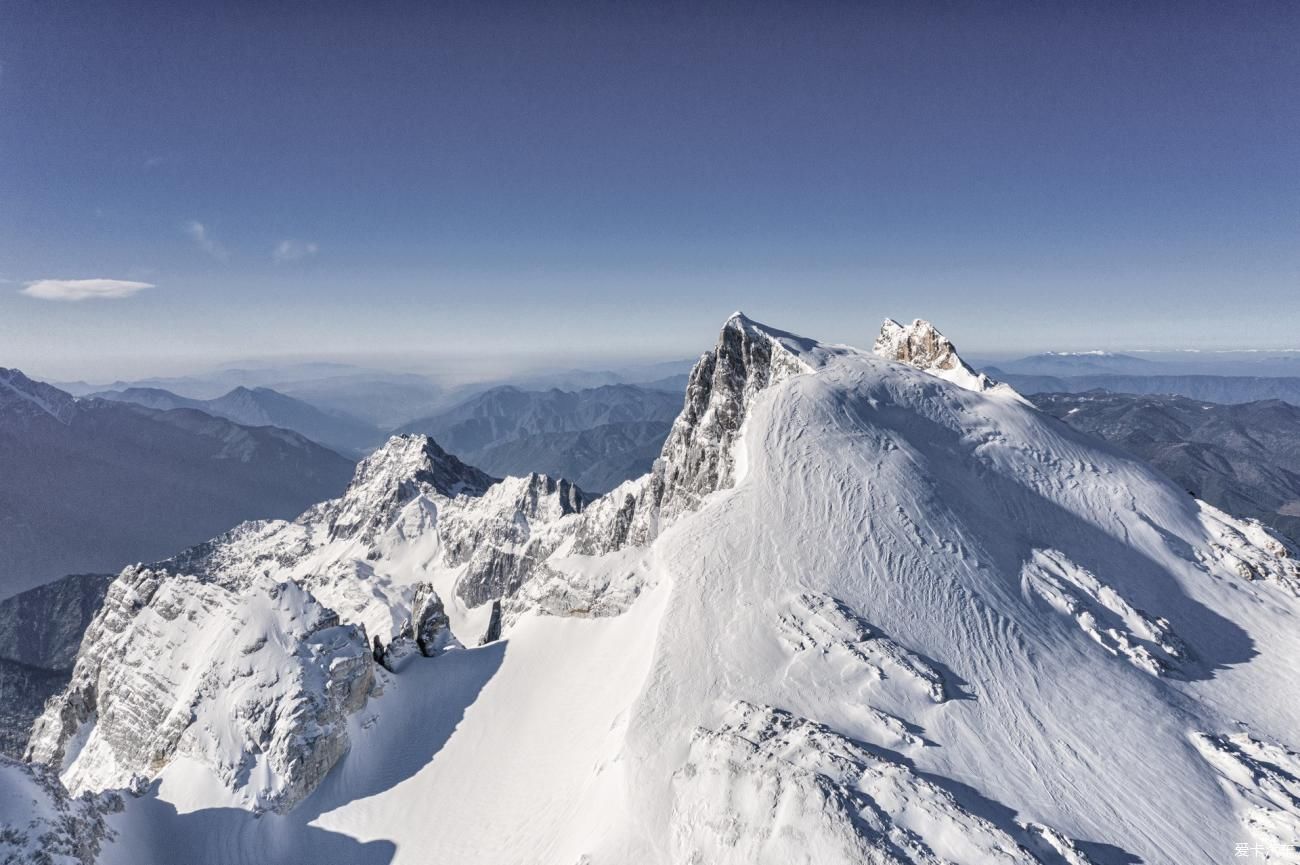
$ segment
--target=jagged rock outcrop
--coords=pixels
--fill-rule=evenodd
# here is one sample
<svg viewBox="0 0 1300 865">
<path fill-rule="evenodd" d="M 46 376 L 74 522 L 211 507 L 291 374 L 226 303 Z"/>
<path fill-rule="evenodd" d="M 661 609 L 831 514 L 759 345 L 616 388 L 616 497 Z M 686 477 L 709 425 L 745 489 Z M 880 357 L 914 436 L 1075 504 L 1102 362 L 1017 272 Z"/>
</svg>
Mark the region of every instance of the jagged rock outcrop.
<svg viewBox="0 0 1300 865">
<path fill-rule="evenodd" d="M 587 497 L 569 482 L 539 475 L 497 481 L 454 458 L 424 436 L 399 436 L 363 462 L 343 497 L 314 506 L 295 521 L 250 522 L 155 566 L 127 568 L 114 582 L 86 634 L 68 686 L 50 702 L 36 724 L 26 752 L 29 759 L 61 768 L 70 790 L 97 791 L 155 777 L 177 756 L 193 757 L 207 767 L 251 809 L 285 811 L 310 792 L 348 748 L 346 717 L 361 707 L 372 687 L 376 663 L 397 672 L 415 655 L 431 656 L 458 645 L 443 602 L 428 579 L 412 579 L 410 550 L 422 550 L 415 573 L 457 575 L 460 595 L 476 605 L 514 593 L 570 534 Z"/>
<path fill-rule="evenodd" d="M 417 585 L 412 603 L 412 616 L 403 629 L 402 636 L 415 641 L 420 653 L 426 657 L 430 657 L 444 650 L 454 638 L 451 633 L 449 620 L 442 601 L 429 584 L 421 583 Z"/>
<path fill-rule="evenodd" d="M 122 800 L 116 793 L 101 797 L 70 797 L 53 770 L 43 766 L 26 764 L 0 756 L 0 862 L 4 865 L 93 865 L 104 843 L 114 836 L 103 819 L 106 813 L 122 809 Z"/>
<path fill-rule="evenodd" d="M 25 758 L 62 769 L 63 782 L 75 793 L 129 786 L 136 777 L 152 778 L 178 754 L 207 765 L 249 808 L 284 811 L 304 797 L 348 749 L 345 717 L 365 704 L 374 671 L 362 628 L 339 623 L 338 617 L 298 584 L 259 576 L 237 586 L 138 566 L 123 572 L 110 588 L 102 609 L 88 629 L 68 688 L 50 702 L 35 725 Z"/>
<path fill-rule="evenodd" d="M 763 326 L 737 312 L 725 322 L 714 349 L 702 356 L 689 375 L 684 407 L 674 424 L 649 476 L 619 487 L 603 498 L 579 529 L 574 551 L 596 555 L 626 546 L 646 544 L 680 514 L 696 509 L 706 495 L 733 485 L 735 478 L 734 447 L 747 414 L 758 394 L 773 384 L 813 369 L 812 342 Z"/>
<path fill-rule="evenodd" d="M 506 478 L 473 501 L 459 502 L 442 510 L 438 530 L 443 546 L 445 563 L 449 566 L 465 565 L 456 587 L 456 594 L 470 607 L 514 594 L 570 535 L 577 525 L 572 520 L 586 508 L 586 494 L 565 480 L 534 474 L 524 478 Z"/>
<path fill-rule="evenodd" d="M 502 609 L 500 600 L 498 599 L 493 601 L 491 605 L 488 623 L 480 640 L 478 645 L 485 645 L 500 639 L 502 632 Z"/>
<path fill-rule="evenodd" d="M 451 498 L 462 494 L 479 496 L 498 480 L 464 463 L 446 452 L 427 436 L 410 434 L 394 437 L 379 451 L 359 463 L 353 480 L 344 496 L 326 508 L 330 538 L 358 538 L 367 541 L 392 522 L 401 506 L 418 495 L 432 493 Z"/>
<path fill-rule="evenodd" d="M 470 607 L 513 594 L 572 533 L 574 520 L 586 506 L 587 496 L 569 481 L 536 474 L 497 481 L 447 454 L 426 436 L 396 436 L 359 465 L 353 482 L 341 498 L 314 506 L 293 522 L 265 521 L 248 523 L 159 565 L 172 572 L 201 574 L 236 581 L 253 572 L 296 579 L 344 620 L 363 624 L 370 634 L 389 640 L 397 634 L 411 610 L 413 582 L 391 577 L 396 564 L 389 558 L 423 538 L 430 548 L 421 566 L 426 572 L 457 570 L 454 593 Z"/>
<path fill-rule="evenodd" d="M 1087 865 L 1092 862 L 1076 844 L 1048 827 L 1004 821 L 1000 826 L 903 761 L 890 757 L 810 720 L 776 708 L 739 701 L 730 707 L 720 728 L 695 730 L 686 764 L 674 775 L 674 861 L 715 863 L 860 862 L 878 865 L 941 865 L 956 853 L 967 861 L 1013 865 L 1066 862 Z"/>
<path fill-rule="evenodd" d="M 876 355 L 889 360 L 907 364 L 930 373 L 967 389 L 982 392 L 996 392 L 1022 399 L 1009 386 L 996 382 L 985 374 L 977 372 L 961 359 L 951 341 L 941 333 L 928 321 L 917 319 L 910 325 L 903 325 L 891 319 L 885 319 L 872 349 Z"/>
</svg>

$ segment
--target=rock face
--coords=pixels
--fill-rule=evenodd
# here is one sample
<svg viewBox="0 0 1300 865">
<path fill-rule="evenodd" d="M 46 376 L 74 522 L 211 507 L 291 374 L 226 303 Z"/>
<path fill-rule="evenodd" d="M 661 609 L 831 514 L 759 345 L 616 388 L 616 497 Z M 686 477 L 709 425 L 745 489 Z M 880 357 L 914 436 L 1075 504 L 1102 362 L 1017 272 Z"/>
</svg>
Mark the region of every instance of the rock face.
<svg viewBox="0 0 1300 865">
<path fill-rule="evenodd" d="M 172 815 L 134 799 L 113 823 L 193 863 L 337 861 L 351 838 L 381 839 L 373 858 L 491 863 L 582 862 L 858 865 L 1211 861 L 1239 831 L 1264 843 L 1293 837 L 1300 707 L 1278 695 L 1296 691 L 1297 549 L 1193 499 L 1154 470 L 998 392 L 964 389 L 900 361 L 800 339 L 735 316 L 693 374 L 686 408 L 653 472 L 590 504 L 571 485 L 539 475 L 490 483 L 422 438 L 397 438 L 367 461 L 346 494 L 289 522 L 250 523 L 168 562 L 122 573 L 85 638 L 71 685 L 42 717 L 31 750 L 77 789 L 99 790 L 162 774 L 177 755 L 198 760 L 250 807 L 288 808 L 350 744 L 355 758 L 321 790 L 327 807 L 303 823 L 226 814 Z M 462 650 L 450 632 L 485 633 L 507 633 L 510 645 Z M 384 691 L 338 734 L 366 687 L 368 670 Z M 537 612 L 594 620 L 546 621 Z"/>
<path fill-rule="evenodd" d="M 21 759 L 34 721 L 40 715 L 47 700 L 67 685 L 84 632 L 100 606 L 113 575 L 72 575 L 0 601 L 0 754 Z"/>
<path fill-rule="evenodd" d="M 546 558 L 567 540 L 575 524 L 564 518 L 581 513 L 586 505 L 586 496 L 568 481 L 532 474 L 526 478 L 509 478 L 496 485 L 485 495 L 470 506 L 445 509 L 439 530 L 447 565 L 464 565 L 464 571 L 457 583 L 457 594 L 468 606 L 477 606 L 492 600 L 512 596 L 543 564 Z"/>
<path fill-rule="evenodd" d="M 364 541 L 372 541 L 375 533 L 389 525 L 402 505 L 419 495 L 431 493 L 451 498 L 461 494 L 480 495 L 497 480 L 444 452 L 431 438 L 417 435 L 404 435 L 393 439 L 380 451 L 360 463 L 346 495 L 327 506 L 330 538 L 358 538 Z"/>
<path fill-rule="evenodd" d="M 494 600 L 492 603 L 488 623 L 480 640 L 479 644 L 483 645 L 500 640 L 502 631 L 502 610 L 500 600 Z"/>
<path fill-rule="evenodd" d="M 422 655 L 430 657 L 445 649 L 452 639 L 449 620 L 441 600 L 428 583 L 417 584 L 412 605 L 412 617 L 403 630 L 402 636 L 415 641 Z"/>
<path fill-rule="evenodd" d="M 364 703 L 374 674 L 363 630 L 353 625 L 340 625 L 337 616 L 295 583 L 257 577 L 232 585 L 138 566 L 123 572 L 110 588 L 103 607 L 89 627 L 68 688 L 48 704 L 35 726 L 26 759 L 63 769 L 62 778 L 73 793 L 129 786 L 137 776 L 149 778 L 179 754 L 207 765 L 250 809 L 286 810 L 308 793 L 348 748 L 345 717 Z"/>
<path fill-rule="evenodd" d="M 885 359 L 910 365 L 968 389 L 980 392 L 996 392 L 1020 398 L 1009 386 L 1000 384 L 982 373 L 978 373 L 961 359 L 952 343 L 928 321 L 917 319 L 905 326 L 891 319 L 885 319 L 873 348 L 875 354 Z"/>
<path fill-rule="evenodd" d="M 249 809 L 285 811 L 309 793 L 349 747 L 345 718 L 363 705 L 374 681 L 376 663 L 397 672 L 415 655 L 433 656 L 458 646 L 445 605 L 428 579 L 412 579 L 413 574 L 452 575 L 458 596 L 474 606 L 513 594 L 568 537 L 585 503 L 585 494 L 568 482 L 539 475 L 498 481 L 446 453 L 426 436 L 398 436 L 360 464 L 344 496 L 310 508 L 296 522 L 253 521 L 155 566 L 127 568 L 109 587 L 103 606 L 89 625 L 67 687 L 47 705 L 32 733 L 26 758 L 58 768 L 73 792 L 107 790 L 154 777 L 179 755 L 201 761 Z"/>
<path fill-rule="evenodd" d="M 113 838 L 104 821 L 104 812 L 121 809 L 121 799 L 115 795 L 99 799 L 69 797 L 55 773 L 43 766 L 23 764 L 0 755 L 0 863 L 11 865 L 93 865 L 104 842 Z"/>
<path fill-rule="evenodd" d="M 617 488 L 601 501 L 599 509 L 580 527 L 575 550 L 591 554 L 609 552 L 628 544 L 645 545 L 680 514 L 696 509 L 706 495 L 731 486 L 735 479 L 734 446 L 749 408 L 761 391 L 794 375 L 813 371 L 807 355 L 812 345 L 789 334 L 759 325 L 739 312 L 725 322 L 714 350 L 702 356 L 689 375 L 685 402 L 648 477 L 630 486 Z"/>
</svg>

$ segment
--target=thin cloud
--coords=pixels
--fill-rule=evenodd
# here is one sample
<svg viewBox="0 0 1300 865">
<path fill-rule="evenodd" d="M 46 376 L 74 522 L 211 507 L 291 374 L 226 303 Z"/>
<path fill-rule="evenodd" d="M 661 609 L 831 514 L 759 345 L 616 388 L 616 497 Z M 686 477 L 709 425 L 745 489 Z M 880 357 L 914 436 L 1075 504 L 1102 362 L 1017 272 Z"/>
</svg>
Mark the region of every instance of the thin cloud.
<svg viewBox="0 0 1300 865">
<path fill-rule="evenodd" d="M 226 261 L 229 257 L 229 253 L 224 246 L 211 235 L 204 224 L 198 221 L 191 221 L 184 226 L 185 232 L 192 238 L 201 249 L 214 258 L 221 261 Z"/>
<path fill-rule="evenodd" d="M 273 260 L 277 263 L 283 263 L 295 261 L 314 256 L 319 252 L 319 246 L 314 242 L 291 239 L 284 239 L 274 249 L 272 253 Z"/>
<path fill-rule="evenodd" d="M 153 283 L 102 278 L 71 280 L 45 279 L 28 282 L 20 293 L 37 299 L 57 301 L 79 301 L 93 299 L 120 299 L 132 296 L 145 289 L 156 287 Z"/>
</svg>

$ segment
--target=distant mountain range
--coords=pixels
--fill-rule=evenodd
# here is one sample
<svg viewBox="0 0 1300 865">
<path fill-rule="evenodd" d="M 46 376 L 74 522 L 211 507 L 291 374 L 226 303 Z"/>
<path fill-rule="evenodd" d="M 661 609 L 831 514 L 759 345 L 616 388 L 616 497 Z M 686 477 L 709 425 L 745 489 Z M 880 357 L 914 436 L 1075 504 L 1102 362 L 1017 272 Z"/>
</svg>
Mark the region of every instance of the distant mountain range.
<svg viewBox="0 0 1300 865">
<path fill-rule="evenodd" d="M 10 369 L 0 369 L 0 570 L 0 598 L 71 573 L 115 570 L 131 562 L 157 560 L 246 519 L 294 516 L 310 503 L 335 494 L 347 484 L 354 462 L 295 433 L 274 427 L 248 427 L 189 408 L 164 411 L 102 399 L 81 399 Z"/>
<path fill-rule="evenodd" d="M 603 492 L 628 479 L 645 473 L 659 452 L 674 417 L 681 409 L 682 395 L 635 385 L 618 384 L 572 391 L 530 391 L 511 386 L 495 387 L 447 410 L 406 424 L 397 432 L 427 434 L 447 450 L 493 475 L 525 474 L 534 471 L 568 478 L 588 492 Z"/>
<path fill-rule="evenodd" d="M 110 400 L 131 403 L 161 410 L 184 408 L 194 409 L 247 426 L 274 426 L 295 431 L 309 439 L 348 456 L 357 457 L 379 445 L 387 436 L 371 424 L 341 412 L 327 412 L 311 404 L 264 387 L 248 388 L 240 386 L 215 399 L 196 399 L 181 396 L 164 389 L 135 387 L 97 392 L 89 396 Z"/>
<path fill-rule="evenodd" d="M 1229 404 L 1269 400 L 1281 400 L 1300 406 L 1300 377 L 1232 376 L 1208 375 L 1121 375 L 1115 374 L 1052 376 L 1015 374 L 1000 367 L 986 367 L 982 370 L 992 377 L 1008 384 L 1023 394 L 1054 393 L 1079 393 L 1100 390 L 1116 393 L 1172 395 L 1210 402 Z"/>
<path fill-rule="evenodd" d="M 67 684 L 86 627 L 100 607 L 113 574 L 83 574 L 65 577 L 0 601 L 0 754 L 20 759 L 33 722 L 47 699 Z"/>
<path fill-rule="evenodd" d="M 1081 394 L 1037 394 L 1032 402 L 1077 429 L 1105 439 L 1137 455 L 1143 457 L 1196 496 L 1236 516 L 1253 517 L 1300 542 L 1300 407 L 1279 400 L 1223 405 L 1173 396 L 1140 396 L 1097 392 Z"/>
<path fill-rule="evenodd" d="M 496 386 L 509 385 L 524 390 L 579 390 L 618 384 L 634 384 L 650 389 L 681 393 L 693 361 L 681 360 L 623 366 L 604 370 L 573 369 L 541 370 L 478 381 L 479 369 L 471 362 L 467 370 L 462 363 L 446 370 L 446 378 L 455 379 L 469 372 L 471 381 L 457 385 L 445 384 L 439 376 L 386 370 L 332 362 L 270 363 L 222 368 L 192 375 L 147 378 L 98 384 L 83 381 L 51 382 L 74 396 L 142 389 L 168 391 L 182 398 L 203 401 L 217 400 L 238 389 L 256 390 L 266 388 L 307 403 L 323 411 L 360 420 L 374 428 L 388 430 L 448 408 Z"/>
<path fill-rule="evenodd" d="M 996 368 L 1004 374 L 1060 376 L 1065 375 L 1108 374 L 1148 374 L 1157 373 L 1163 368 L 1163 364 L 1130 355 L 1099 351 L 1085 352 L 1047 352 L 997 364 Z"/>
<path fill-rule="evenodd" d="M 431 411 L 451 398 L 445 390 L 426 377 L 413 374 L 383 371 L 335 363 L 300 363 L 256 368 L 228 368 L 191 376 L 157 377 L 93 385 L 85 381 L 57 382 L 53 383 L 75 396 L 134 390 L 165 390 L 182 398 L 204 401 L 217 400 L 238 389 L 270 389 L 308 403 L 323 411 L 359 419 L 373 427 L 386 429 Z"/>
</svg>

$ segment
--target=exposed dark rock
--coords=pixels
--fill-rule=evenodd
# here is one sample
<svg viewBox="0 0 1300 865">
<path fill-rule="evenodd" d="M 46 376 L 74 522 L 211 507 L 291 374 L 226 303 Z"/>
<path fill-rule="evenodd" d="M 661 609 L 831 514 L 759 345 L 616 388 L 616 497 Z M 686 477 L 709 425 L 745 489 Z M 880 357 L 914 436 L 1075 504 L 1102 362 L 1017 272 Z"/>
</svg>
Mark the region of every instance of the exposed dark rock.
<svg viewBox="0 0 1300 865">
<path fill-rule="evenodd" d="M 422 655 L 430 657 L 445 648 L 451 638 L 449 622 L 442 600 L 428 583 L 418 583 L 412 603 L 412 618 L 406 622 L 402 635 L 415 641 Z"/>
<path fill-rule="evenodd" d="M 441 527 L 446 560 L 450 564 L 466 563 L 466 569 L 456 587 L 456 594 L 470 606 L 476 606 L 499 598 L 512 596 L 535 572 L 541 562 L 552 553 L 564 535 L 538 530 L 538 525 L 551 525 L 569 515 L 580 513 L 586 508 L 587 498 L 584 492 L 566 480 L 533 474 L 525 478 L 509 478 L 492 491 L 499 497 L 497 507 L 477 513 L 473 519 L 463 519 L 459 514 L 446 514 Z"/>
<path fill-rule="evenodd" d="M 501 601 L 498 599 L 492 602 L 490 614 L 488 623 L 483 635 L 480 640 L 479 644 L 484 645 L 501 639 Z"/>
</svg>

